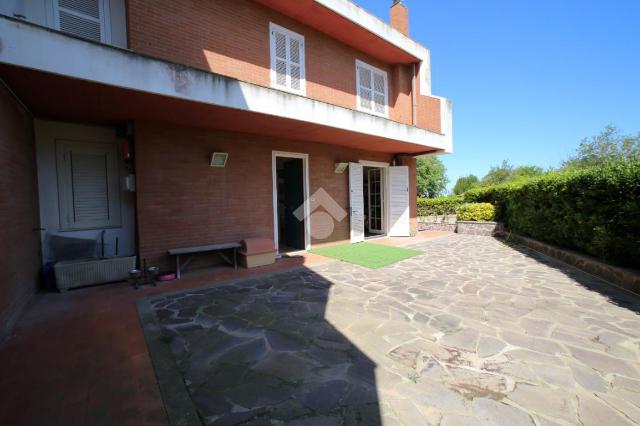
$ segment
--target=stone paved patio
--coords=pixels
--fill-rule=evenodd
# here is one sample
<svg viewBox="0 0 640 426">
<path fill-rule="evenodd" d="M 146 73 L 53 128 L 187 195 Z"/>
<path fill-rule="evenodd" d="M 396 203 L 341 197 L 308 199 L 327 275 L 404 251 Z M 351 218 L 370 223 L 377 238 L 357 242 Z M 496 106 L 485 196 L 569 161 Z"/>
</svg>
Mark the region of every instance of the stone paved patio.
<svg viewBox="0 0 640 426">
<path fill-rule="evenodd" d="M 572 424 L 598 425 L 640 424 L 640 299 L 526 249 L 515 249 L 489 237 L 454 235 L 414 245 L 427 254 L 375 271 L 337 261 L 276 275 L 151 299 L 151 304 L 194 404 L 206 424 L 344 424 L 539 425 Z"/>
</svg>

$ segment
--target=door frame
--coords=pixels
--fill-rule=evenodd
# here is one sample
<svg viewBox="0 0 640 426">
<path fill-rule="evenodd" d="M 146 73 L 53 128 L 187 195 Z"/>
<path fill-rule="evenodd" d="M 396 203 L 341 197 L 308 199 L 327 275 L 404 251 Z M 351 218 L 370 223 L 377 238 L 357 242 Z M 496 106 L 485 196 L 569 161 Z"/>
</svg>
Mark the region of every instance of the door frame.
<svg viewBox="0 0 640 426">
<path fill-rule="evenodd" d="M 303 182 L 304 214 L 305 218 L 304 225 L 305 250 L 311 250 L 311 235 L 309 189 L 309 162 L 307 153 L 302 153 L 279 151 L 272 151 L 272 189 L 273 211 L 274 242 L 277 255 L 280 255 L 279 248 L 279 229 L 278 206 L 277 171 L 277 157 L 301 159 L 303 163 Z"/>
<path fill-rule="evenodd" d="M 366 237 L 369 238 L 377 238 L 381 236 L 386 236 L 389 232 L 389 217 L 388 212 L 390 208 L 389 200 L 390 188 L 389 183 L 388 172 L 390 165 L 389 163 L 373 161 L 363 160 L 359 160 L 359 163 L 366 167 L 374 167 L 382 169 L 381 172 L 381 178 L 383 182 L 382 188 L 383 190 L 383 221 L 382 221 L 384 229 L 382 234 L 377 234 L 372 237 Z"/>
</svg>

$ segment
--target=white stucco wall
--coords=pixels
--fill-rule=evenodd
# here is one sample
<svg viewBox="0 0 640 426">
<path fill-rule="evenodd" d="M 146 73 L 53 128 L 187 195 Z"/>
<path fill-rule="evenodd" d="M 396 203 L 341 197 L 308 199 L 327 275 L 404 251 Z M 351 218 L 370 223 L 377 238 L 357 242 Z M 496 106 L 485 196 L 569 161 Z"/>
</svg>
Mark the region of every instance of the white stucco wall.
<svg viewBox="0 0 640 426">
<path fill-rule="evenodd" d="M 34 124 L 36 141 L 36 149 L 41 227 L 47 229 L 42 233 L 42 258 L 44 263 L 50 260 L 50 251 L 46 235 L 59 235 L 68 237 L 94 239 L 100 242 L 101 229 L 60 232 L 60 224 L 57 179 L 55 140 L 60 139 L 79 141 L 110 143 L 118 144 L 115 134 L 115 129 L 110 127 L 99 127 L 65 123 L 36 120 Z M 115 256 L 115 238 L 119 238 L 119 256 L 135 255 L 135 194 L 123 190 L 121 185 L 121 226 L 117 228 L 107 228 L 105 236 L 105 256 Z M 124 162 L 120 160 L 120 178 L 128 174 Z"/>
</svg>

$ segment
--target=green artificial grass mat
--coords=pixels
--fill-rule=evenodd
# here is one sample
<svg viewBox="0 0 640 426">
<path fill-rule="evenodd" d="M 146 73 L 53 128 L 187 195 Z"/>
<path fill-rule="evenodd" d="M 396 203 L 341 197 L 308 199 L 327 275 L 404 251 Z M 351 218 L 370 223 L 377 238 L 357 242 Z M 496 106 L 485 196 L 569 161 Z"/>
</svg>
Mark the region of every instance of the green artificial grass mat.
<svg viewBox="0 0 640 426">
<path fill-rule="evenodd" d="M 361 243 L 340 245 L 310 250 L 311 252 L 322 256 L 328 257 L 374 269 L 377 269 L 403 260 L 423 254 L 423 252 L 416 250 L 363 242 Z"/>
</svg>

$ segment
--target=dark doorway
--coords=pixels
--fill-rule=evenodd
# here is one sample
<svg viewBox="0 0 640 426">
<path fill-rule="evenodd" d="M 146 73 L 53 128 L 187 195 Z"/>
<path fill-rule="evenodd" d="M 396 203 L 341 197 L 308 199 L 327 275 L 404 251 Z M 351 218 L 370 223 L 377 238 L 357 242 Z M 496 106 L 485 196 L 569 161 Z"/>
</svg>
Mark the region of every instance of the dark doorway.
<svg viewBox="0 0 640 426">
<path fill-rule="evenodd" d="M 295 212 L 304 204 L 303 167 L 303 160 L 299 158 L 276 157 L 277 191 L 278 219 L 278 232 L 279 252 L 283 253 L 305 249 L 304 217 L 296 217 Z"/>
</svg>

